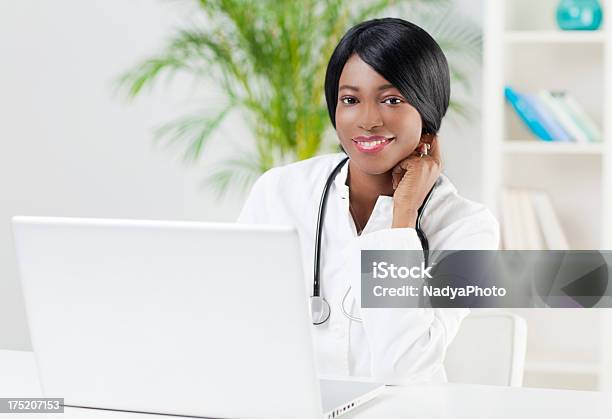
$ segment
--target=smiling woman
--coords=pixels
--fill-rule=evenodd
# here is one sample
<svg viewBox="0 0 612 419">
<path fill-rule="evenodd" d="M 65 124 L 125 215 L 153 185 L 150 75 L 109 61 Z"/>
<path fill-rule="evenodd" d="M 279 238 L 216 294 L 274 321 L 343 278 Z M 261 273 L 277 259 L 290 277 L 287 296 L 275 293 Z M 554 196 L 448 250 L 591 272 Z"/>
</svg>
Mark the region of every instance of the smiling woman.
<svg viewBox="0 0 612 419">
<path fill-rule="evenodd" d="M 431 147 L 433 137 L 438 131 L 449 104 L 450 96 L 450 79 L 447 61 L 440 47 L 428 33 L 412 23 L 399 19 L 379 19 L 365 22 L 350 29 L 337 46 L 328 64 L 325 87 L 328 111 L 343 149 L 350 156 L 349 171 L 349 184 L 351 188 L 351 207 L 356 223 L 363 225 L 369 219 L 379 194 L 393 196 L 396 185 L 393 181 L 393 168 L 401 175 L 399 163 L 425 144 Z M 397 195 L 409 195 L 408 199 L 397 203 L 402 204 L 403 226 L 414 226 L 415 213 L 438 176 L 438 169 L 429 179 L 404 183 Z M 423 185 L 420 191 L 403 191 L 409 183 Z M 435 163 L 441 163 L 439 155 Z"/>
<path fill-rule="evenodd" d="M 344 151 L 352 157 L 352 163 L 373 174 L 386 173 L 398 162 L 398 157 L 411 154 L 418 144 L 423 130 L 420 112 L 407 101 L 399 89 L 389 83 L 356 53 L 345 63 L 339 82 L 338 104 L 335 108 L 335 127 Z M 368 137 L 362 133 L 379 133 Z M 365 152 L 365 156 L 354 152 L 356 151 Z M 375 156 L 373 152 L 382 152 Z"/>
<path fill-rule="evenodd" d="M 402 19 L 384 18 L 364 22 L 350 29 L 339 42 L 329 61 L 325 82 L 325 93 L 329 115 L 344 153 L 325 155 L 269 170 L 257 180 L 237 221 L 246 223 L 294 225 L 299 231 L 307 285 L 314 278 L 312 299 L 315 346 L 319 370 L 321 374 L 372 376 L 388 384 L 418 381 L 446 381 L 443 363 L 445 351 L 469 309 L 361 308 L 361 250 L 419 250 L 423 252 L 424 266 L 428 266 L 428 250 L 497 249 L 499 244 L 499 225 L 486 207 L 461 197 L 449 179 L 443 174 L 438 132 L 450 100 L 449 73 L 446 59 L 435 40 L 419 27 Z"/>
<path fill-rule="evenodd" d="M 438 132 L 443 117 L 448 109 L 450 98 L 450 80 L 448 63 L 440 47 L 428 33 L 419 27 L 407 21 L 389 18 L 371 20 L 358 25 L 349 30 L 337 46 L 329 62 L 326 76 L 325 91 L 329 114 L 333 124 L 338 130 L 336 118 L 341 116 L 336 114 L 338 98 L 344 104 L 354 104 L 350 91 L 359 92 L 359 84 L 365 83 L 363 94 L 383 100 L 378 102 L 393 105 L 410 104 L 409 108 L 394 114 L 395 121 L 410 114 L 417 117 L 421 123 L 421 134 L 434 134 Z M 345 100 L 345 96 L 339 95 L 346 88 L 346 96 L 351 99 Z M 384 108 L 378 107 L 382 113 Z"/>
</svg>

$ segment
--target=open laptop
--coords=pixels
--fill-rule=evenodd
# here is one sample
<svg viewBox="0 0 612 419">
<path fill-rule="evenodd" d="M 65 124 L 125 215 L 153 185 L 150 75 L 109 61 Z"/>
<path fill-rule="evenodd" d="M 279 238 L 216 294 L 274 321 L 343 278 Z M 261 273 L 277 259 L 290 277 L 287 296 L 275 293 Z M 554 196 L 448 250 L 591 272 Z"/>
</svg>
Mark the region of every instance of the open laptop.
<svg viewBox="0 0 612 419">
<path fill-rule="evenodd" d="M 384 387 L 378 383 L 321 381 L 317 379 L 311 331 L 311 324 L 297 232 L 293 227 L 184 222 L 34 217 L 13 217 L 16 251 L 32 341 L 44 394 L 49 397 L 64 397 L 66 406 L 71 406 L 202 417 L 295 418 L 334 418 L 375 397 Z"/>
</svg>

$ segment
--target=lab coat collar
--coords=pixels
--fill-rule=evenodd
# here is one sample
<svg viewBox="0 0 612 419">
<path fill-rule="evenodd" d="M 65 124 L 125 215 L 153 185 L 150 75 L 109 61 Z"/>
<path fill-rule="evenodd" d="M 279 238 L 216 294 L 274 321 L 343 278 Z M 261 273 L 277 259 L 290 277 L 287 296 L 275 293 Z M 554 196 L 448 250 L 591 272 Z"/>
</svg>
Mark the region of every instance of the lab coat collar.
<svg viewBox="0 0 612 419">
<path fill-rule="evenodd" d="M 340 171 L 336 176 L 334 180 L 334 184 L 336 192 L 340 198 L 345 199 L 349 199 L 349 187 L 346 185 L 348 173 L 348 168 L 350 160 L 349 159 L 342 167 Z M 346 157 L 342 153 L 342 158 Z"/>
</svg>

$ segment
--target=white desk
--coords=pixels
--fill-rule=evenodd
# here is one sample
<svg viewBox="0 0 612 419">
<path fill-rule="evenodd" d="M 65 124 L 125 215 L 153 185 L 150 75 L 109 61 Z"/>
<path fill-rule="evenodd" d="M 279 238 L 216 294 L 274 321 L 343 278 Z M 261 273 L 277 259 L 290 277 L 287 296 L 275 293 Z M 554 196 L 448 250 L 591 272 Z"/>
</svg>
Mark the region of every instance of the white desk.
<svg viewBox="0 0 612 419">
<path fill-rule="evenodd" d="M 460 419 L 498 418 L 503 419 L 539 419 L 543 418 L 560 419 L 571 418 L 608 419 L 612 418 L 612 394 L 595 392 L 502 387 L 478 385 L 447 384 L 443 385 L 410 386 L 404 387 L 387 387 L 381 396 L 350 414 L 340 417 L 355 419 L 408 418 L 431 419 L 453 418 Z M 0 350 L 0 397 L 41 397 L 33 354 L 28 352 Z M 66 408 L 64 414 L 19 414 L 18 419 L 44 419 L 71 418 L 94 419 L 158 419 L 171 416 L 125 413 L 88 409 Z M 0 419 L 8 415 L 0 415 Z"/>
</svg>

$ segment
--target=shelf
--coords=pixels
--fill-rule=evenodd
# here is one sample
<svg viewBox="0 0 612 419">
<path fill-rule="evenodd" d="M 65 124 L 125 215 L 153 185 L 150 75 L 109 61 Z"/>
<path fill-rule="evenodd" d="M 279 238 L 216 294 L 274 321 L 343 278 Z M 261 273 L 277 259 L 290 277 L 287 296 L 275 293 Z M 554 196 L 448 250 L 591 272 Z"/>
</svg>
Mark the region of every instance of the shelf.
<svg viewBox="0 0 612 419">
<path fill-rule="evenodd" d="M 539 373 L 553 373 L 574 374 L 597 375 L 601 374 L 601 366 L 596 363 L 582 362 L 559 362 L 537 361 L 532 361 L 526 363 L 524 368 L 526 372 Z"/>
<path fill-rule="evenodd" d="M 605 40 L 605 32 L 601 31 L 510 31 L 505 33 L 504 37 L 505 43 L 591 43 L 603 43 Z"/>
<path fill-rule="evenodd" d="M 595 155 L 599 155 L 603 153 L 603 144 L 599 143 L 574 143 L 548 142 L 533 140 L 510 140 L 503 142 L 502 147 L 503 152 L 508 153 L 531 153 L 554 154 L 572 154 Z"/>
<path fill-rule="evenodd" d="M 500 199 L 500 190 L 506 187 L 527 189 L 545 192 L 571 247 L 577 249 L 612 249 L 612 177 L 612 27 L 606 23 L 599 31 L 563 31 L 557 28 L 555 17 L 559 0 L 501 0 L 483 2 L 483 50 L 482 159 L 480 168 L 483 201 L 499 219 L 501 224 L 520 216 L 520 210 Z M 530 310 L 525 315 L 529 327 L 528 346 L 524 368 L 526 385 L 538 387 L 597 390 L 612 390 L 612 316 L 602 324 L 592 324 L 592 313 L 585 319 L 574 317 L 580 314 L 568 309 L 557 312 Z M 536 93 L 540 90 L 567 90 L 599 127 L 602 143 L 550 142 L 539 140 L 516 114 L 504 96 L 504 87 L 507 83 L 526 93 Z M 612 11 L 612 0 L 600 0 L 603 9 Z M 571 319 L 566 323 L 564 315 Z"/>
</svg>

